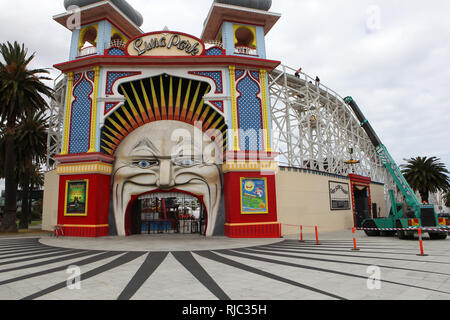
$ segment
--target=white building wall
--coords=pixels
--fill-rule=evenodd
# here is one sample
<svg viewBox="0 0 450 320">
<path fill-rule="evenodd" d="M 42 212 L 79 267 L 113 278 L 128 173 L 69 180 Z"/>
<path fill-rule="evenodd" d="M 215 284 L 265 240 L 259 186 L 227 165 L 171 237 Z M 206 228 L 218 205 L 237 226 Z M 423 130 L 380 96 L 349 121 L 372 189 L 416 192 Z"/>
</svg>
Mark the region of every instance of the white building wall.
<svg viewBox="0 0 450 320">
<path fill-rule="evenodd" d="M 56 170 L 53 170 L 46 173 L 45 174 L 44 188 L 43 205 L 42 226 L 42 230 L 49 231 L 53 231 L 54 227 L 57 223 L 58 211 L 59 183 L 59 177 L 56 173 Z"/>
<path fill-rule="evenodd" d="M 298 171 L 293 170 L 289 171 L 279 171 L 276 176 L 277 205 L 278 221 L 283 224 L 282 231 L 282 235 L 299 234 L 299 225 L 304 225 L 303 232 L 314 232 L 314 226 L 318 226 L 319 231 L 332 231 L 349 229 L 354 226 L 353 217 L 353 210 L 350 203 L 350 210 L 331 210 L 329 185 L 329 181 L 347 183 L 350 191 L 350 180 L 342 177 L 327 174 Z M 380 208 L 380 216 L 386 216 L 386 204 L 384 194 L 384 186 L 377 184 L 370 184 L 372 203 L 376 203 L 378 208 Z"/>
</svg>

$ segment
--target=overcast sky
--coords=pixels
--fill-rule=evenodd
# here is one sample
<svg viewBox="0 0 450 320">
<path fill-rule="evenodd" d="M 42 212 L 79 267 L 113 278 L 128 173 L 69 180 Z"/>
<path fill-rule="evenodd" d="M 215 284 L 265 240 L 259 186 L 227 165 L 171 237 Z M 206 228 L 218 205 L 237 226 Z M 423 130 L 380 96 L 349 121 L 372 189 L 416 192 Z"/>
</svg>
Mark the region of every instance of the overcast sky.
<svg viewBox="0 0 450 320">
<path fill-rule="evenodd" d="M 438 156 L 450 169 L 450 18 L 450 0 L 432 0 L 428 1 L 410 0 L 274 0 L 271 10 L 283 15 L 267 37 L 268 58 L 281 61 L 292 68 L 303 67 L 303 71 L 313 77 L 319 76 L 322 83 L 344 96 L 353 96 L 398 164 L 404 163 L 403 159 L 418 156 Z M 64 12 L 63 0 L 0 0 L 0 42 L 16 40 L 25 43 L 30 52 L 36 52 L 36 60 L 33 67 L 51 68 L 54 64 L 66 61 L 69 54 L 70 32 L 52 20 L 52 16 Z M 147 32 L 162 30 L 166 25 L 170 30 L 185 32 L 199 37 L 212 0 L 128 0 L 144 17 L 144 24 L 141 29 Z M 53 69 L 52 77 L 57 77 L 60 73 Z"/>
</svg>

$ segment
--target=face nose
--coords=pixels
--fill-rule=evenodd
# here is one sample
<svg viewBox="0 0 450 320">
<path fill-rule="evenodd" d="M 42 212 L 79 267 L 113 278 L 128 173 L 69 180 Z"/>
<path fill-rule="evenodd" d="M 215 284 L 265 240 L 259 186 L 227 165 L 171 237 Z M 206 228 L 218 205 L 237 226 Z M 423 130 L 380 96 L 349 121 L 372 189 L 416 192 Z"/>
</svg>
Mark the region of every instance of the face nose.
<svg viewBox="0 0 450 320">
<path fill-rule="evenodd" d="M 174 186 L 173 172 L 173 168 L 171 160 L 162 160 L 160 164 L 160 170 L 158 187 L 162 189 L 168 189 Z"/>
</svg>

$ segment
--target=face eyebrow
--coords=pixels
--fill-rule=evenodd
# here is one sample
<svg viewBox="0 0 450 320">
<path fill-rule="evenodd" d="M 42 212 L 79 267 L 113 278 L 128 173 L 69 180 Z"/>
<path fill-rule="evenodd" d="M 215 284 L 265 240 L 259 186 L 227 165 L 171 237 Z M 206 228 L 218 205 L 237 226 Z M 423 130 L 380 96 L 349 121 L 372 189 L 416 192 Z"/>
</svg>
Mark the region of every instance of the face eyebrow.
<svg viewBox="0 0 450 320">
<path fill-rule="evenodd" d="M 155 155 L 159 153 L 159 151 L 151 141 L 146 138 L 145 138 L 140 141 L 132 148 L 132 152 L 139 148 L 144 147 L 148 148 L 154 155 L 155 153 Z"/>
</svg>

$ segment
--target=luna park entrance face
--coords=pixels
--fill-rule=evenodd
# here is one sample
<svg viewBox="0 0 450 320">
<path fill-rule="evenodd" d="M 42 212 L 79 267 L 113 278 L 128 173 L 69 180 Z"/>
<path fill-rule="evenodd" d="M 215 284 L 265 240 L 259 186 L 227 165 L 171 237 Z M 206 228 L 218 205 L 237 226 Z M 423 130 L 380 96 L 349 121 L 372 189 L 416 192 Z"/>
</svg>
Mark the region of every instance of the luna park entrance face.
<svg viewBox="0 0 450 320">
<path fill-rule="evenodd" d="M 204 235 L 206 230 L 206 211 L 201 201 L 197 198 L 191 195 L 183 193 L 152 193 L 140 196 L 132 205 L 132 234 L 197 234 Z"/>
</svg>

